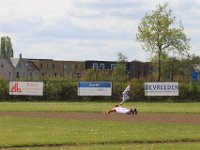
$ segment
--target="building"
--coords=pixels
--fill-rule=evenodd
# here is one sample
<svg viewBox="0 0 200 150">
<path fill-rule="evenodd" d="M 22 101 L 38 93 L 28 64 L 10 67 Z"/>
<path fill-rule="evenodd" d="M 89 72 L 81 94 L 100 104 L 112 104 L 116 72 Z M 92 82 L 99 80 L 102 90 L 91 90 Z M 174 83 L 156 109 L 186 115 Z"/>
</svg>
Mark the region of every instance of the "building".
<svg viewBox="0 0 200 150">
<path fill-rule="evenodd" d="M 149 63 L 137 61 L 133 61 L 131 62 L 127 62 L 126 65 L 126 72 L 128 75 L 130 79 L 135 78 L 139 79 L 144 78 L 146 78 L 152 74 L 152 65 Z M 118 62 L 116 61 L 101 61 L 91 60 L 87 60 L 85 63 L 86 69 L 100 70 L 104 70 L 113 71 L 116 66 Z"/>
<path fill-rule="evenodd" d="M 23 59 L 23 60 L 25 63 L 27 70 L 27 79 L 30 80 L 40 80 L 40 72 L 39 68 L 35 65 L 33 63 L 30 59 Z"/>
<path fill-rule="evenodd" d="M 76 77 L 78 73 L 79 76 L 82 75 L 85 69 L 85 62 L 81 61 L 58 61 L 50 59 L 31 59 L 30 61 L 38 68 L 39 68 L 41 78 L 62 77 L 68 77 L 66 76 Z"/>
<path fill-rule="evenodd" d="M 7 80 L 20 80 L 18 79 L 24 80 L 33 79 L 35 80 L 39 78 L 40 77 L 38 68 L 33 64 L 28 60 L 30 59 L 23 59 L 21 53 L 19 57 L 20 58 L 16 58 L 0 59 L 1 68 L 0 73 L 0 75 L 1 77 Z"/>
<path fill-rule="evenodd" d="M 109 71 L 112 70 L 110 71 L 114 70 L 115 67 L 117 62 L 115 61 L 102 61 L 92 60 L 89 60 L 85 61 L 85 69 L 100 70 L 107 70 Z"/>
<path fill-rule="evenodd" d="M 130 63 L 130 70 L 129 74 L 130 78 L 134 78 L 141 79 L 148 78 L 152 73 L 152 66 L 151 64 L 147 62 L 133 61 L 131 62 Z"/>
<path fill-rule="evenodd" d="M 73 77 L 77 77 L 78 75 L 78 77 L 82 76 L 85 70 L 85 62 L 83 61 L 63 61 L 63 73 L 65 77 L 69 76 Z"/>
<path fill-rule="evenodd" d="M 11 59 L 0 59 L 0 78 L 2 78 L 6 80 L 14 80 L 15 74 L 14 70 L 15 72 L 15 70 L 13 65 L 11 61 L 9 60 Z"/>
<path fill-rule="evenodd" d="M 107 71 L 111 74 L 119 61 L 99 61 L 95 60 L 77 61 L 59 61 L 51 59 L 34 59 L 22 58 L 22 55 L 20 54 L 19 58 L 0 59 L 0 77 L 1 77 L 7 80 L 19 80 L 17 79 L 26 80 L 37 80 L 47 78 L 67 77 L 69 76 L 73 78 L 81 77 L 84 73 L 85 70 L 89 69 L 96 70 L 100 70 Z M 131 62 L 127 62 L 126 65 L 126 70 L 125 70 L 128 75 L 130 79 L 135 78 L 139 79 L 142 78 L 147 78 L 152 72 L 152 67 L 150 63 L 143 62 L 137 61 L 133 61 Z"/>
<path fill-rule="evenodd" d="M 40 73 L 40 77 L 42 78 L 51 77 L 62 77 L 64 76 L 63 65 L 63 61 L 57 61 L 50 59 L 30 59 L 30 61 L 33 65 L 37 67 Z"/>
</svg>

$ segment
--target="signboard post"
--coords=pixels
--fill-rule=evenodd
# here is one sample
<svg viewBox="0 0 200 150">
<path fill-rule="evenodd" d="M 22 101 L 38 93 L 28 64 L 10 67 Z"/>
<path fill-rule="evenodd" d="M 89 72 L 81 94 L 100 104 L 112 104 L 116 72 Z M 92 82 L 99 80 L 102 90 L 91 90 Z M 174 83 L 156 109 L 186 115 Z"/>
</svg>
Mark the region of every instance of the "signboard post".
<svg viewBox="0 0 200 150">
<path fill-rule="evenodd" d="M 112 83 L 110 82 L 78 82 L 78 96 L 111 96 L 112 94 Z"/>
</svg>

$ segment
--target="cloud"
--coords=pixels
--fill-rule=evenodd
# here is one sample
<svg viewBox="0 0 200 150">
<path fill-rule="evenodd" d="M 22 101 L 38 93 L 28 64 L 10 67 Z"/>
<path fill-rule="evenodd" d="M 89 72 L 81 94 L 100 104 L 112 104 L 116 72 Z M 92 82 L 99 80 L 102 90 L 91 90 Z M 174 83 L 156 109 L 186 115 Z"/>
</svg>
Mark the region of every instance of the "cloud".
<svg viewBox="0 0 200 150">
<path fill-rule="evenodd" d="M 88 1 L 87 2 L 79 0 L 75 0 L 75 4 L 80 7 L 80 6 L 83 7 L 96 10 L 96 9 L 103 10 L 120 9 L 128 8 L 133 6 L 136 7 L 141 5 L 141 3 L 139 1 L 135 0 L 116 0 L 118 1 L 114 0 L 102 0 L 104 1 L 100 0 Z"/>
<path fill-rule="evenodd" d="M 89 60 L 105 60 L 109 61 L 113 60 L 117 60 L 118 56 L 117 53 L 121 52 L 122 53 L 128 57 L 130 61 L 137 58 L 137 59 L 141 60 L 140 58 L 144 57 L 145 53 L 143 50 L 139 50 L 134 46 L 139 46 L 136 42 L 134 45 L 134 41 L 128 40 L 119 41 L 117 40 L 94 40 L 96 39 L 90 40 L 86 40 L 72 39 L 74 40 L 69 39 L 65 40 L 61 39 L 59 41 L 43 42 L 40 43 L 36 42 L 29 44 L 27 44 L 31 42 L 25 43 L 24 44 L 24 48 L 18 53 L 15 53 L 15 57 L 18 57 L 19 53 L 22 53 L 24 58 L 25 57 L 30 58 L 53 59 L 52 58 L 52 54 L 56 54 L 53 58 L 54 59 L 59 60 L 82 60 L 80 61 Z M 132 50 L 130 54 L 130 49 Z M 38 57 L 33 57 L 33 56 L 37 56 Z"/>
<path fill-rule="evenodd" d="M 135 42 L 137 29 L 139 21 L 144 17 L 145 13 L 151 13 L 152 10 L 155 10 L 157 5 L 165 3 L 167 0 L 83 0 L 14 0 L 0 0 L 0 13 L 1 17 L 0 24 L 0 36 L 6 35 L 11 37 L 16 58 L 20 52 L 24 55 L 22 57 L 37 58 L 72 60 L 86 60 L 90 59 L 103 60 L 117 60 L 117 52 L 121 52 L 131 60 L 138 59 L 142 61 L 146 61 L 148 57 L 146 52 L 141 49 L 140 43 Z M 199 32 L 200 21 L 199 23 L 200 14 L 199 10 L 200 4 L 199 0 L 193 0 L 189 1 L 185 0 L 169 0 L 169 6 L 172 10 L 173 15 L 177 17 L 177 22 L 181 20 L 185 28 L 185 32 L 191 40 L 192 50 L 195 54 L 200 54 L 199 49 Z"/>
</svg>

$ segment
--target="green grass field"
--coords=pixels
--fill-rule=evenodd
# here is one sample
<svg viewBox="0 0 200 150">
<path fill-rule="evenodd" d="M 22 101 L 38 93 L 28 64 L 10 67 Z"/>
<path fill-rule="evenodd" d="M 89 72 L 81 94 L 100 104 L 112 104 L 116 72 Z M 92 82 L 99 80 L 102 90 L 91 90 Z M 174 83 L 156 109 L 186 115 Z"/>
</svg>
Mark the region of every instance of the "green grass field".
<svg viewBox="0 0 200 150">
<path fill-rule="evenodd" d="M 175 150 L 199 150 L 200 144 L 196 143 L 186 143 L 168 144 L 163 143 L 161 144 L 132 144 L 128 143 L 130 144 L 111 144 L 101 145 L 97 144 L 91 145 L 71 146 L 61 146 L 41 147 L 37 147 L 27 148 L 29 147 L 23 148 L 12 148 L 12 150 L 122 150 L 133 150 L 131 149 L 138 150 Z"/>
<path fill-rule="evenodd" d="M 200 149 L 200 126 L 196 124 L 148 123 L 134 122 L 105 121 L 79 120 L 46 119 L 13 117 L 0 117 L 0 148 L 15 149 L 23 149 L 21 150 L 30 149 L 36 150 L 47 149 L 51 150 L 62 149 L 69 149 L 73 150 L 78 149 L 83 150 L 104 149 L 102 150 L 127 149 L 134 149 L 138 150 L 145 149 L 196 149 Z M 103 112 L 112 107 L 115 103 L 95 102 L 12 102 L 0 102 L 0 111 L 8 111 L 41 112 L 39 111 L 54 112 Z M 125 107 L 135 107 L 142 113 L 181 113 L 200 114 L 200 103 L 125 103 Z"/>
<path fill-rule="evenodd" d="M 115 103 L 97 102 L 0 102 L 0 111 L 23 111 L 27 112 L 31 111 L 36 112 L 34 111 L 47 112 L 97 112 L 103 112 L 109 109 L 114 106 Z M 140 102 L 142 103 L 137 102 L 137 103 L 128 102 L 123 105 L 126 107 L 130 107 L 128 108 L 136 107 L 140 112 L 145 113 L 183 113 L 200 114 L 200 102 L 182 103 L 150 103 Z"/>
</svg>

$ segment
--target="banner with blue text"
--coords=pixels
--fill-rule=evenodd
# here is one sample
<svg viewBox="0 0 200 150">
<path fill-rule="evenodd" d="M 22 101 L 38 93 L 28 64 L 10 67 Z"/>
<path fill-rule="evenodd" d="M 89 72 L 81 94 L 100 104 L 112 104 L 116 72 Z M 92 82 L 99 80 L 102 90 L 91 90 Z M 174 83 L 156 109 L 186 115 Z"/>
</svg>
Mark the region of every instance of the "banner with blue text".
<svg viewBox="0 0 200 150">
<path fill-rule="evenodd" d="M 146 82 L 144 86 L 145 94 L 145 96 L 178 96 L 179 94 L 179 86 L 178 82 Z"/>
<path fill-rule="evenodd" d="M 112 94 L 112 83 L 110 82 L 79 82 L 78 85 L 78 96 L 111 96 Z"/>
</svg>

